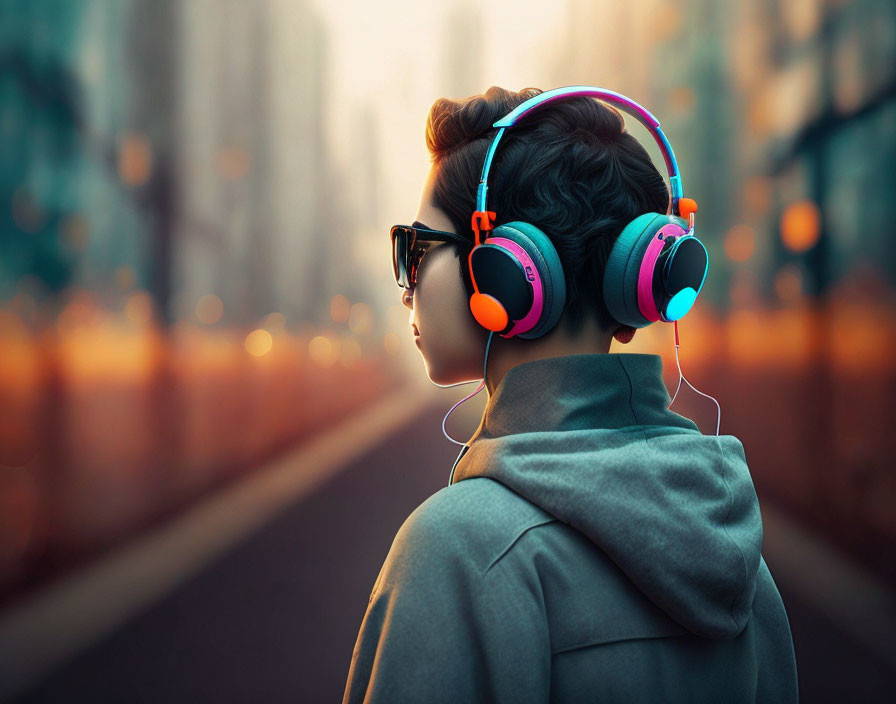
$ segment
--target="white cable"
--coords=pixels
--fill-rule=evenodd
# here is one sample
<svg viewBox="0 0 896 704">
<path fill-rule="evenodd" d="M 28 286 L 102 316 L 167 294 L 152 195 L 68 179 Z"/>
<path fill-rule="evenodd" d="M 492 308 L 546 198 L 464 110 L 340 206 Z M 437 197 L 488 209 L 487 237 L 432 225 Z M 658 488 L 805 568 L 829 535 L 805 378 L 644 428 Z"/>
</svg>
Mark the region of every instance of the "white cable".
<svg viewBox="0 0 896 704">
<path fill-rule="evenodd" d="M 678 393 L 682 379 L 697 393 L 712 400 L 716 404 L 718 412 L 717 423 L 717 428 L 716 435 L 719 436 L 721 412 L 719 403 L 715 398 L 696 389 L 684 376 L 681 368 L 678 351 L 679 349 L 679 345 L 675 343 L 675 353 L 676 361 L 679 372 L 679 381 L 675 394 L 669 404 L 670 409 Z"/>
<path fill-rule="evenodd" d="M 454 409 L 467 400 L 481 391 L 485 387 L 486 381 L 486 369 L 490 346 L 494 332 L 490 331 L 485 351 L 483 367 L 483 377 L 479 385 L 475 391 L 459 401 L 450 409 L 443 419 L 442 424 L 442 431 L 446 438 L 450 441 L 458 445 L 464 446 L 467 444 L 457 441 L 450 437 L 446 431 L 445 426 L 448 417 Z M 454 386 L 459 384 L 453 384 L 448 386 Z M 463 383 L 472 383 L 470 382 L 460 382 Z"/>
</svg>

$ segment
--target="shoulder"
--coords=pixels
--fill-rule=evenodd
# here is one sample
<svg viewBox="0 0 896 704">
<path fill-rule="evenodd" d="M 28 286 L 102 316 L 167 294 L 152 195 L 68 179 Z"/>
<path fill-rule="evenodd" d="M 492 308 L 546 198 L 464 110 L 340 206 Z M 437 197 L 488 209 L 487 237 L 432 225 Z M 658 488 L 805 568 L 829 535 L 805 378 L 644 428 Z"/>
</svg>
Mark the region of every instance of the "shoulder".
<svg viewBox="0 0 896 704">
<path fill-rule="evenodd" d="M 532 528 L 557 521 L 555 517 L 496 481 L 485 477 L 479 477 L 455 483 L 438 491 L 421 504 L 404 522 L 396 536 L 392 552 L 416 555 L 421 562 L 439 561 L 465 565 L 469 569 L 483 575 L 490 565 L 517 542 L 518 538 Z"/>
</svg>

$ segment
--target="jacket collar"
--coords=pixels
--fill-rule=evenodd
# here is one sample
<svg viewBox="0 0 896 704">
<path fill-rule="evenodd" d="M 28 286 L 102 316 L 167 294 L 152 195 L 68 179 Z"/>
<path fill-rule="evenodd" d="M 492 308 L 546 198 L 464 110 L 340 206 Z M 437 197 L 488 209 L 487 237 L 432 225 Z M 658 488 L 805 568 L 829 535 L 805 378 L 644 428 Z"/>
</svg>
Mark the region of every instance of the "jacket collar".
<svg viewBox="0 0 896 704">
<path fill-rule="evenodd" d="M 668 409 L 670 397 L 662 378 L 662 357 L 653 354 L 613 353 L 591 353 L 538 359 L 514 366 L 507 371 L 488 401 L 479 427 L 470 440 L 470 445 L 481 438 L 493 438 L 519 433 L 576 430 L 595 428 L 613 429 L 647 425 L 673 426 L 699 430 L 692 421 Z"/>
</svg>

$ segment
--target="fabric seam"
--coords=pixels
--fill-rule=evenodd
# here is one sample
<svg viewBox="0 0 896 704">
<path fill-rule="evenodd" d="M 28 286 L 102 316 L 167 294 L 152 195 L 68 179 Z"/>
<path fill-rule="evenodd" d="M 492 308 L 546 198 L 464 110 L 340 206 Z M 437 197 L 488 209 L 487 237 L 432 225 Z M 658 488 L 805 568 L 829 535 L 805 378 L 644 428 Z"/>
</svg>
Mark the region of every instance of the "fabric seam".
<svg viewBox="0 0 896 704">
<path fill-rule="evenodd" d="M 644 430 L 643 425 L 639 424 L 636 416 L 632 399 L 633 399 L 633 389 L 634 385 L 626 367 L 622 360 L 621 356 L 617 356 L 616 358 L 628 381 L 629 385 L 629 407 L 633 419 L 636 426 L 639 426 L 646 445 L 648 439 L 646 433 Z"/>
<path fill-rule="evenodd" d="M 689 635 L 686 631 L 685 633 L 665 634 L 650 636 L 619 637 L 608 641 L 598 642 L 591 641 L 571 646 L 561 648 L 551 653 L 552 657 L 558 655 L 590 647 L 601 647 L 623 642 L 658 640 L 672 638 L 680 638 Z"/>
<path fill-rule="evenodd" d="M 520 532 L 510 543 L 489 565 L 482 574 L 483 577 L 487 575 L 489 571 L 515 547 L 523 536 L 530 531 L 535 528 L 557 522 L 560 520 L 556 518 L 550 518 L 538 523 L 530 525 Z"/>
</svg>

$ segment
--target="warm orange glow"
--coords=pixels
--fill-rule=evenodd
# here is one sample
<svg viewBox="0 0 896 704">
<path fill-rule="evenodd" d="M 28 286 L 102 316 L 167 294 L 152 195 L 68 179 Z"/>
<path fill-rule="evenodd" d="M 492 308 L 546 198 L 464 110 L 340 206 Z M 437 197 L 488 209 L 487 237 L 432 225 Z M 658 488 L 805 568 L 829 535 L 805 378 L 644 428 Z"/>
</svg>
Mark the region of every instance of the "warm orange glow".
<svg viewBox="0 0 896 704">
<path fill-rule="evenodd" d="M 343 366 L 350 367 L 362 357 L 362 351 L 360 346 L 356 340 L 352 338 L 347 338 L 342 340 L 340 352 L 340 362 Z"/>
<path fill-rule="evenodd" d="M 0 390 L 0 398 L 5 398 L 9 394 L 24 393 L 26 389 L 37 384 L 40 378 L 40 360 L 36 346 L 27 328 L 17 316 L 5 310 L 0 310 Z"/>
<path fill-rule="evenodd" d="M 96 321 L 98 312 L 91 300 L 90 294 L 85 291 L 77 291 L 72 296 L 70 301 L 59 314 L 56 322 L 58 331 L 62 334 L 68 333 L 82 326 L 90 324 Z"/>
<path fill-rule="evenodd" d="M 21 292 L 16 294 L 12 300 L 11 305 L 12 310 L 24 319 L 33 319 L 38 315 L 39 307 L 34 298 L 26 292 Z"/>
<path fill-rule="evenodd" d="M 734 365 L 746 368 L 755 368 L 765 366 L 774 358 L 775 339 L 769 333 L 768 319 L 763 313 L 753 310 L 734 311 L 728 318 L 726 336 L 728 344 L 727 355 Z"/>
<path fill-rule="evenodd" d="M 111 316 L 96 310 L 93 321 L 72 327 L 60 326 L 58 351 L 61 371 L 66 384 L 75 387 L 89 387 L 99 379 L 120 383 L 130 383 L 148 378 L 154 369 L 161 351 L 161 342 L 156 336 L 152 328 L 125 328 Z"/>
<path fill-rule="evenodd" d="M 780 225 L 782 241 L 787 248 L 795 252 L 803 252 L 814 246 L 820 236 L 820 214 L 817 206 L 812 201 L 802 200 L 790 204 L 784 211 L 781 217 Z"/>
<path fill-rule="evenodd" d="M 774 280 L 774 287 L 777 295 L 782 302 L 791 303 L 797 300 L 802 296 L 803 288 L 802 273 L 796 266 L 784 266 L 777 273 Z"/>
<path fill-rule="evenodd" d="M 246 338 L 244 344 L 247 351 L 254 356 L 259 357 L 266 355 L 271 349 L 273 345 L 273 339 L 271 335 L 267 330 L 261 329 L 256 329 L 249 333 Z"/>
<path fill-rule="evenodd" d="M 372 332 L 374 322 L 372 310 L 366 303 L 358 302 L 351 306 L 348 322 L 349 327 L 352 332 L 358 335 L 366 335 Z"/>
<path fill-rule="evenodd" d="M 827 324 L 830 330 L 838 331 L 830 336 L 830 348 L 835 368 L 840 372 L 851 372 L 857 375 L 864 375 L 881 370 L 892 369 L 893 363 L 892 349 L 896 349 L 896 319 L 890 307 L 884 303 L 877 303 L 833 300 L 827 313 Z"/>
<path fill-rule="evenodd" d="M 223 304 L 220 298 L 213 294 L 208 294 L 201 297 L 197 303 L 195 313 L 196 317 L 201 323 L 209 325 L 216 323 L 220 320 L 223 314 Z"/>
<path fill-rule="evenodd" d="M 145 134 L 136 132 L 127 132 L 119 135 L 118 144 L 118 170 L 119 176 L 124 183 L 130 186 L 141 186 L 149 179 L 152 169 L 152 153 L 150 141 Z"/>
<path fill-rule="evenodd" d="M 308 349 L 310 358 L 316 363 L 326 367 L 330 366 L 335 363 L 339 355 L 339 351 L 334 343 L 327 337 L 320 335 L 312 338 L 309 343 Z"/>
<path fill-rule="evenodd" d="M 756 244 L 754 230 L 746 225 L 739 224 L 730 228 L 725 237 L 724 244 L 724 248 L 727 255 L 732 261 L 738 262 L 742 262 L 746 261 L 752 257 L 755 251 Z"/>
<path fill-rule="evenodd" d="M 125 315 L 132 323 L 144 325 L 150 321 L 152 317 L 152 302 L 150 296 L 145 292 L 138 292 L 131 295 L 128 299 L 125 308 Z"/>
<path fill-rule="evenodd" d="M 681 25 L 681 11 L 678 7 L 668 4 L 661 4 L 655 11 L 650 13 L 649 31 L 651 38 L 658 42 L 662 42 L 672 38 L 679 33 Z"/>
<path fill-rule="evenodd" d="M 344 323 L 348 322 L 350 313 L 351 305 L 347 298 L 341 294 L 337 294 L 332 298 L 330 308 L 330 315 L 334 322 L 339 323 Z"/>
<path fill-rule="evenodd" d="M 766 316 L 769 327 L 764 341 L 767 345 L 770 341 L 775 352 L 774 359 L 767 360 L 767 364 L 773 367 L 799 369 L 804 367 L 813 354 L 812 343 L 813 324 L 816 320 L 811 310 L 798 304 L 793 307 L 786 309 L 772 312 Z"/>
<path fill-rule="evenodd" d="M 237 366 L 241 355 L 238 341 L 232 332 L 225 330 L 205 329 L 181 320 L 173 328 L 173 343 L 178 352 L 175 357 L 179 366 L 196 375 L 225 374 Z"/>
</svg>

